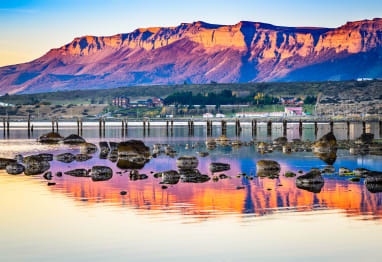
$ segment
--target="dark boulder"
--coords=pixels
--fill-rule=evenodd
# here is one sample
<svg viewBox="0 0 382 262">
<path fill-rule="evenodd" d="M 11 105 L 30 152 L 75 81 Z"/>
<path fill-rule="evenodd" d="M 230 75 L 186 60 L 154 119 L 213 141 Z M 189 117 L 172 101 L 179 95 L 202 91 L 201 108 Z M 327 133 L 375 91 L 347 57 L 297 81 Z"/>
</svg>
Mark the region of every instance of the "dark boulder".
<svg viewBox="0 0 382 262">
<path fill-rule="evenodd" d="M 300 189 L 308 191 L 314 193 L 320 193 L 322 188 L 324 185 L 324 183 L 317 183 L 313 184 L 296 184 L 296 187 Z"/>
<path fill-rule="evenodd" d="M 273 140 L 273 142 L 274 145 L 281 145 L 281 146 L 286 144 L 288 141 L 289 140 L 285 137 L 279 137 Z"/>
<path fill-rule="evenodd" d="M 40 136 L 37 140 L 38 142 L 42 143 L 53 144 L 61 142 L 63 139 L 63 138 L 60 134 L 53 132 L 49 132 L 51 133 L 44 134 Z"/>
<path fill-rule="evenodd" d="M 374 134 L 370 133 L 365 133 L 363 134 L 355 140 L 355 143 L 358 144 L 368 144 L 372 143 L 374 138 Z"/>
<path fill-rule="evenodd" d="M 18 162 L 14 159 L 2 158 L 0 158 L 0 169 L 5 169 L 7 165 L 8 166 L 10 164 L 12 164 Z"/>
<path fill-rule="evenodd" d="M 221 172 L 225 171 L 230 170 L 230 164 L 224 163 L 220 163 L 214 162 L 216 163 L 210 163 L 209 168 L 210 171 L 214 173 L 217 172 Z"/>
<path fill-rule="evenodd" d="M 12 163 L 6 166 L 6 171 L 8 174 L 15 175 L 22 174 L 20 173 L 24 172 L 25 168 L 22 164 L 16 163 Z"/>
<path fill-rule="evenodd" d="M 194 156 L 180 156 L 176 161 L 176 165 L 179 169 L 184 170 L 188 170 L 197 168 L 199 162 L 197 158 Z"/>
<path fill-rule="evenodd" d="M 86 140 L 80 136 L 75 134 L 72 134 L 68 136 L 63 139 L 63 143 L 66 144 L 81 144 L 86 142 Z"/>
<path fill-rule="evenodd" d="M 41 156 L 35 155 L 31 155 L 33 156 L 29 156 L 25 157 L 23 162 L 24 162 L 25 167 L 24 174 L 27 175 L 36 175 L 41 174 L 48 170 L 50 167 L 50 166 L 49 162 L 42 159 Z"/>
<path fill-rule="evenodd" d="M 57 155 L 53 158 L 56 160 L 64 163 L 70 163 L 74 161 L 75 160 L 75 156 L 71 153 L 63 153 L 61 154 Z"/>
<path fill-rule="evenodd" d="M 82 143 L 80 147 L 80 152 L 84 154 L 93 154 L 97 152 L 98 150 L 97 146 L 95 144 L 89 143 Z"/>
<path fill-rule="evenodd" d="M 83 154 L 79 154 L 75 155 L 75 160 L 78 162 L 83 162 L 88 160 L 92 158 L 92 156 L 91 155 Z"/>
<path fill-rule="evenodd" d="M 111 168 L 106 166 L 93 166 L 91 170 L 91 177 L 93 181 L 106 181 L 112 178 L 113 174 L 113 172 Z"/>
<path fill-rule="evenodd" d="M 304 175 L 297 177 L 296 181 L 296 185 L 300 186 L 314 184 L 319 184 L 324 183 L 324 180 L 322 176 L 320 171 L 316 169 L 314 169 Z"/>
<path fill-rule="evenodd" d="M 180 176 L 178 172 L 174 170 L 169 170 L 167 171 L 161 172 L 162 181 L 161 184 L 177 184 L 179 182 Z"/>
<path fill-rule="evenodd" d="M 72 170 L 64 172 L 65 175 L 67 175 L 75 177 L 89 177 L 87 169 L 76 169 Z"/>
</svg>

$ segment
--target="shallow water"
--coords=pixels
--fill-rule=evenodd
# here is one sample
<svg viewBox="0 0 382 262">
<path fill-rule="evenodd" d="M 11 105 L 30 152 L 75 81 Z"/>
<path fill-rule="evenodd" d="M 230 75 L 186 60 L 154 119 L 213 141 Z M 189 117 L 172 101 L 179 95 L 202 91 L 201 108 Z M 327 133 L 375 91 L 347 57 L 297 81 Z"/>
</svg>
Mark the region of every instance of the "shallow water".
<svg viewBox="0 0 382 262">
<path fill-rule="evenodd" d="M 161 261 L 198 260 L 207 261 L 308 261 L 356 261 L 379 261 L 382 257 L 379 249 L 382 230 L 382 193 L 370 193 L 362 182 L 356 183 L 348 181 L 346 177 L 331 175 L 324 176 L 325 184 L 319 194 L 296 188 L 295 179 L 282 176 L 278 179 L 272 179 L 255 177 L 252 181 L 235 175 L 242 173 L 256 174 L 256 162 L 261 159 L 273 159 L 280 163 L 282 171 L 307 171 L 314 167 L 322 168 L 327 165 L 312 153 L 301 152 L 288 155 L 277 152 L 261 155 L 252 146 L 235 149 L 228 147 L 219 147 L 212 151 L 208 157 L 198 159 L 200 173 L 212 175 L 207 169 L 210 162 L 230 163 L 232 169 L 224 173 L 232 178 L 202 184 L 180 183 L 162 190 L 160 180 L 153 177 L 152 173 L 176 168 L 175 159 L 162 155 L 152 160 L 139 172 L 150 176 L 145 180 L 131 181 L 126 173 L 108 160 L 99 159 L 97 153 L 87 162 L 65 164 L 57 161 L 51 162 L 51 172 L 65 171 L 77 168 L 90 168 L 96 164 L 113 167 L 114 175 L 110 181 L 92 182 L 90 178 L 79 178 L 67 176 L 53 177 L 56 186 L 47 186 L 47 181 L 40 176 L 9 175 L 0 169 L 0 261 Z M 158 142 L 174 144 L 179 155 L 196 155 L 196 151 L 205 151 L 206 129 L 196 126 L 194 137 L 187 137 L 187 128 L 176 126 L 172 137 L 167 137 L 165 127 L 155 127 L 144 137 L 141 127 L 129 128 L 128 137 L 122 138 L 119 127 L 107 127 L 105 138 L 99 139 L 98 128 L 85 127 L 83 136 L 89 141 L 98 144 L 100 140 L 119 141 L 134 138 L 143 139 L 148 146 Z M 31 138 L 27 138 L 25 129 L 11 130 L 10 137 L 0 140 L 0 157 L 13 157 L 17 152 L 25 155 L 42 152 L 60 153 L 65 152 L 79 153 L 78 146 L 55 145 L 51 146 L 36 144 L 35 138 L 49 129 L 36 129 Z M 353 156 L 339 149 L 334 166 L 353 169 L 359 167 L 382 171 L 382 156 Z M 248 141 L 252 139 L 250 127 L 243 126 L 240 140 Z M 315 140 L 314 130 L 307 124 L 302 139 Z M 296 124 L 288 129 L 288 139 L 299 138 L 298 128 Z M 258 128 L 258 140 L 268 140 L 265 128 Z M 62 135 L 75 133 L 76 129 L 64 127 L 59 130 Z M 340 125 L 334 130 L 337 137 L 347 136 Z M 325 134 L 330 127 L 321 124 L 317 136 Z M 272 133 L 273 138 L 282 135 L 282 130 L 276 126 Z M 355 137 L 363 131 L 356 127 L 350 134 Z M 235 133 L 233 127 L 229 127 L 227 135 L 232 137 Z M 185 144 L 196 145 L 195 149 L 185 150 Z M 213 136 L 221 135 L 219 128 L 214 128 Z M 378 129 L 370 127 L 378 138 Z M 128 195 L 120 196 L 122 190 L 126 191 Z M 238 190 L 236 186 L 245 186 Z"/>
</svg>

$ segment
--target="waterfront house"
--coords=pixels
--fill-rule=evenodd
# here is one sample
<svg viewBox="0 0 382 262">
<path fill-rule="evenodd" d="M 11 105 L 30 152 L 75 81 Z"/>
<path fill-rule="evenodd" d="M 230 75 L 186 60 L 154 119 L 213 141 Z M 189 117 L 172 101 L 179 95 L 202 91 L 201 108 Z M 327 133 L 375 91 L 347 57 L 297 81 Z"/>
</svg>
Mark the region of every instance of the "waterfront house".
<svg viewBox="0 0 382 262">
<path fill-rule="evenodd" d="M 285 107 L 285 112 L 286 116 L 301 116 L 303 113 L 303 107 Z"/>
</svg>

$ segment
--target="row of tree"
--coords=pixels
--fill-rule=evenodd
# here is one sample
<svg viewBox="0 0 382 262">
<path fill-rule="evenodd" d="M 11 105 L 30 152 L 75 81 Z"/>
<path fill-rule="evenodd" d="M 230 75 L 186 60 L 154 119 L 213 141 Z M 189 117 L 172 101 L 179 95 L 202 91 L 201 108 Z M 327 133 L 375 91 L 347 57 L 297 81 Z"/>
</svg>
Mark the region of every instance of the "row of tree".
<svg viewBox="0 0 382 262">
<path fill-rule="evenodd" d="M 228 90 L 224 90 L 219 93 L 210 92 L 206 95 L 199 93 L 195 95 L 191 92 L 177 92 L 170 95 L 164 101 L 166 105 L 174 104 L 189 105 L 218 105 L 241 104 L 260 104 L 265 105 L 276 104 L 279 102 L 279 98 L 268 95 L 264 95 L 263 93 L 258 93 L 243 97 L 239 97 L 232 94 L 232 91 Z"/>
</svg>

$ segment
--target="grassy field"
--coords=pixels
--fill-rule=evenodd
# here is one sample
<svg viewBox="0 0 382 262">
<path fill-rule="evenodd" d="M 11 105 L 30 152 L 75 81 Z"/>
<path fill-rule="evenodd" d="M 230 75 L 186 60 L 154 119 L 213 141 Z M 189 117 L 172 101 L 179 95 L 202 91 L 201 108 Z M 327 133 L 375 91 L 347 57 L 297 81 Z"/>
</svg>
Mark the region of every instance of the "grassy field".
<svg viewBox="0 0 382 262">
<path fill-rule="evenodd" d="M 135 99 L 148 97 L 159 96 L 164 98 L 175 92 L 182 92 L 189 91 L 195 93 L 221 92 L 222 90 L 243 91 L 248 91 L 252 93 L 257 93 L 259 92 L 276 96 L 311 96 L 321 93 L 335 96 L 344 92 L 350 93 L 354 91 L 367 93 L 371 97 L 380 96 L 382 88 L 382 80 L 375 80 L 371 81 L 336 81 L 314 82 L 292 82 L 252 83 L 214 84 L 165 85 L 145 86 L 134 86 L 109 89 L 64 91 L 47 93 L 12 95 L 0 97 L 0 102 L 23 105 L 28 104 L 34 104 L 44 102 L 48 102 L 55 105 L 80 104 L 110 104 L 113 97 L 120 96 L 125 96 Z"/>
</svg>

